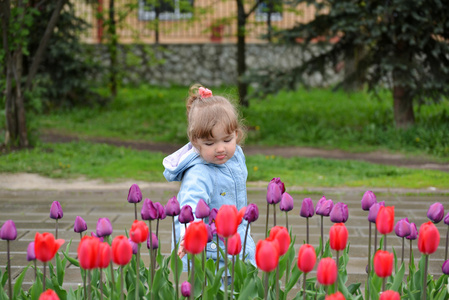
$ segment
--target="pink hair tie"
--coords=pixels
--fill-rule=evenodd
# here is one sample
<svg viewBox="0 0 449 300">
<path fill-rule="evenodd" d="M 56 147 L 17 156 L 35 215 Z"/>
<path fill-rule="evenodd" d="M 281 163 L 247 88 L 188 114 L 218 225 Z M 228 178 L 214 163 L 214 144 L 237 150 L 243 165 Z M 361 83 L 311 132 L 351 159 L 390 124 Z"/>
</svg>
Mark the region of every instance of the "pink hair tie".
<svg viewBox="0 0 449 300">
<path fill-rule="evenodd" d="M 203 87 L 199 87 L 198 91 L 201 98 L 207 98 L 212 96 L 212 91 L 208 89 Z"/>
</svg>

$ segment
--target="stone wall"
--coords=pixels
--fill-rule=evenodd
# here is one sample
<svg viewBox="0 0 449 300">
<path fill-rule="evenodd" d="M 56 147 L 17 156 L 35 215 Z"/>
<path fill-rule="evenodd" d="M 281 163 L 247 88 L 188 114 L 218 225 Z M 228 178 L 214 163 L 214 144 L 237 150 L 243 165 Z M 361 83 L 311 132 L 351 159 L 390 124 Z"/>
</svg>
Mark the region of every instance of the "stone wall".
<svg viewBox="0 0 449 300">
<path fill-rule="evenodd" d="M 153 45 L 120 45 L 119 65 L 121 69 L 121 77 L 124 84 L 136 84 L 147 83 L 153 85 L 190 85 L 194 83 L 200 83 L 206 86 L 235 85 L 237 78 L 237 48 L 235 44 L 168 44 L 157 47 Z M 300 46 L 289 45 L 248 44 L 246 48 L 246 60 L 248 69 L 257 70 L 264 70 L 268 68 L 287 69 L 300 65 L 303 58 Z M 95 46 L 96 57 L 101 60 L 105 67 L 110 63 L 105 46 L 101 45 Z M 314 85 L 321 85 L 321 76 L 317 74 L 308 79 Z"/>
</svg>

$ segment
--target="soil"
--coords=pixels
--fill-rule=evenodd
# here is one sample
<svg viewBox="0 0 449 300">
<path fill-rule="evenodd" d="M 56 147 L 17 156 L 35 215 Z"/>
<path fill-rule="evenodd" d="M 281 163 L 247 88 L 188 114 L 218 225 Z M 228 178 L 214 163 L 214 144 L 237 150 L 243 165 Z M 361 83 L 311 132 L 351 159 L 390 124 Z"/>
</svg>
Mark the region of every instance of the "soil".
<svg viewBox="0 0 449 300">
<path fill-rule="evenodd" d="M 339 150 L 329 150 L 307 147 L 272 147 L 263 146 L 245 145 L 244 148 L 245 155 L 253 155 L 257 154 L 266 155 L 274 155 L 288 158 L 297 156 L 304 157 L 317 157 L 334 159 L 366 161 L 372 163 L 419 169 L 429 169 L 449 172 L 449 163 L 439 163 L 420 157 L 415 156 L 411 157 L 399 154 L 377 151 L 365 153 L 355 153 Z M 73 135 L 68 135 L 52 132 L 47 132 L 41 135 L 41 141 L 51 143 L 61 143 L 81 140 L 85 140 L 91 142 L 104 143 L 116 146 L 122 146 L 142 151 L 152 151 L 170 154 L 178 149 L 183 145 L 134 141 L 126 141 L 109 138 L 95 138 L 89 137 L 83 138 Z"/>
</svg>

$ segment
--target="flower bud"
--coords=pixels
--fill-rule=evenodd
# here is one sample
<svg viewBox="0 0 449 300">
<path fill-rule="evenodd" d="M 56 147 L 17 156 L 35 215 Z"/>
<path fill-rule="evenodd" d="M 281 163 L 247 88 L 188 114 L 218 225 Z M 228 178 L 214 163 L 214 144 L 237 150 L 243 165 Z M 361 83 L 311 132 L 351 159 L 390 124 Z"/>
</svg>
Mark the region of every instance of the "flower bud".
<svg viewBox="0 0 449 300">
<path fill-rule="evenodd" d="M 376 226 L 378 231 L 382 234 L 388 234 L 392 232 L 394 228 L 394 206 L 390 206 L 386 207 L 380 207 L 376 220 Z"/>
<path fill-rule="evenodd" d="M 428 255 L 433 253 L 437 250 L 440 240 L 440 236 L 439 232 L 437 228 L 431 221 L 424 223 L 420 226 L 418 240 L 418 250 L 422 253 Z"/>
<path fill-rule="evenodd" d="M 158 202 L 155 202 L 153 203 L 156 208 L 158 212 L 157 217 L 160 220 L 162 220 L 166 218 L 165 208 L 162 204 Z"/>
<path fill-rule="evenodd" d="M 132 184 L 129 190 L 127 201 L 130 203 L 138 203 L 142 201 L 142 193 L 138 185 L 136 184 Z"/>
<path fill-rule="evenodd" d="M 315 250 L 313 246 L 308 244 L 303 244 L 300 248 L 298 254 L 298 259 L 297 263 L 298 269 L 304 273 L 308 273 L 313 270 L 314 266 L 316 262 L 316 254 Z"/>
<path fill-rule="evenodd" d="M 87 225 L 83 218 L 79 217 L 81 216 L 76 216 L 74 224 L 74 232 L 81 233 L 87 230 Z"/>
<path fill-rule="evenodd" d="M 268 185 L 266 199 L 269 204 L 276 204 L 280 202 L 282 195 L 281 189 L 280 189 L 279 185 L 274 182 L 270 182 Z"/>
<path fill-rule="evenodd" d="M 418 232 L 417 227 L 415 223 L 410 223 L 410 234 L 407 236 L 405 237 L 409 240 L 413 240 L 417 239 L 418 235 Z"/>
<path fill-rule="evenodd" d="M 447 260 L 443 263 L 442 268 L 442 272 L 447 275 L 449 275 L 449 260 Z"/>
<path fill-rule="evenodd" d="M 28 244 L 27 251 L 27 261 L 34 261 L 36 259 L 35 252 L 35 242 L 33 241 Z"/>
<path fill-rule="evenodd" d="M 362 209 L 365 211 L 369 211 L 370 207 L 375 203 L 376 203 L 376 198 L 375 194 L 371 191 L 366 191 L 363 196 L 361 202 Z"/>
<path fill-rule="evenodd" d="M 304 199 L 301 206 L 300 215 L 302 217 L 308 218 L 313 216 L 314 214 L 314 206 L 312 201 L 311 198 L 304 198 Z"/>
<path fill-rule="evenodd" d="M 153 220 L 157 219 L 158 215 L 158 210 L 154 204 L 150 199 L 146 198 L 144 201 L 144 202 L 141 209 L 141 216 L 142 220 Z"/>
<path fill-rule="evenodd" d="M 345 203 L 339 202 L 334 205 L 330 214 L 330 220 L 335 223 L 345 223 L 348 219 L 348 207 Z"/>
<path fill-rule="evenodd" d="M 51 206 L 50 213 L 50 218 L 55 219 L 60 219 L 63 217 L 63 213 L 62 208 L 59 202 L 54 200 Z"/>
<path fill-rule="evenodd" d="M 279 186 L 281 193 L 284 193 L 286 191 L 284 183 L 281 181 L 279 177 L 277 178 L 273 178 L 270 182 L 271 184 L 271 182 L 275 183 Z"/>
<path fill-rule="evenodd" d="M 436 224 L 440 222 L 443 218 L 444 216 L 444 208 L 442 204 L 438 202 L 436 202 L 430 206 L 427 213 L 427 217 L 434 223 Z"/>
<path fill-rule="evenodd" d="M 180 223 L 185 224 L 187 224 L 193 221 L 194 219 L 192 209 L 190 205 L 184 205 L 181 209 L 179 216 L 178 214 L 178 219 Z"/>
<path fill-rule="evenodd" d="M 191 293 L 191 285 L 188 281 L 184 281 L 181 285 L 181 294 L 185 297 L 190 297 Z"/>
<path fill-rule="evenodd" d="M 175 196 L 168 200 L 168 201 L 165 207 L 165 211 L 166 215 L 171 216 L 175 216 L 179 215 L 180 211 L 180 205 L 176 197 L 177 196 Z"/>
<path fill-rule="evenodd" d="M 151 238 L 152 236 L 152 244 L 150 242 L 150 237 L 148 234 L 147 244 L 147 248 L 150 249 L 158 249 L 158 239 L 155 233 L 150 233 L 152 234 Z M 152 245 L 152 247 L 150 246 Z"/>
<path fill-rule="evenodd" d="M 394 228 L 396 235 L 403 238 L 411 234 L 410 224 L 408 220 L 408 218 L 403 218 L 397 222 Z"/>
<path fill-rule="evenodd" d="M 385 206 L 385 202 L 384 201 L 380 201 L 382 202 L 375 203 L 370 207 L 368 217 L 368 221 L 372 223 L 376 223 L 376 219 L 381 206 L 382 207 Z"/>
<path fill-rule="evenodd" d="M 98 237 L 102 237 L 107 236 L 112 234 L 113 230 L 112 225 L 109 219 L 107 218 L 99 218 L 97 222 L 96 231 L 96 236 Z"/>
<path fill-rule="evenodd" d="M 203 219 L 209 217 L 210 211 L 210 209 L 206 202 L 202 199 L 201 198 L 198 202 L 198 203 L 195 210 L 195 217 L 199 219 Z"/>
<path fill-rule="evenodd" d="M 3 240 L 15 240 L 17 237 L 17 230 L 15 224 L 12 220 L 7 220 L 2 226 L 0 230 L 0 238 Z"/>
<path fill-rule="evenodd" d="M 294 202 L 292 196 L 286 192 L 282 194 L 282 195 L 280 203 L 280 209 L 283 211 L 287 212 L 292 210 L 294 206 Z"/>
<path fill-rule="evenodd" d="M 373 262 L 374 268 L 374 270 L 377 276 L 382 278 L 391 276 L 393 268 L 393 261 L 394 257 L 393 254 L 383 250 L 378 250 L 375 254 Z"/>
<path fill-rule="evenodd" d="M 316 206 L 316 211 L 315 211 L 317 215 L 325 216 L 329 216 L 331 211 L 333 207 L 333 202 L 331 199 L 327 200 L 324 195 L 318 202 Z"/>
</svg>

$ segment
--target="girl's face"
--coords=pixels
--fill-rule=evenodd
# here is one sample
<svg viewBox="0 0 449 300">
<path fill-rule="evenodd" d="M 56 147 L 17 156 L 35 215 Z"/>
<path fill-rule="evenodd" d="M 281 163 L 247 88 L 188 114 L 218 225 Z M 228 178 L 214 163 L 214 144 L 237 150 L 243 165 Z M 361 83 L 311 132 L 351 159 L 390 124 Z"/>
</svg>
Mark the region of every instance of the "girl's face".
<svg viewBox="0 0 449 300">
<path fill-rule="evenodd" d="M 236 149 L 236 143 L 237 131 L 229 134 L 225 131 L 224 126 L 216 125 L 212 131 L 213 138 L 202 139 L 198 139 L 196 143 L 197 148 L 199 149 L 200 155 L 203 159 L 209 163 L 218 164 L 218 165 L 223 164 L 233 157 Z"/>
</svg>

